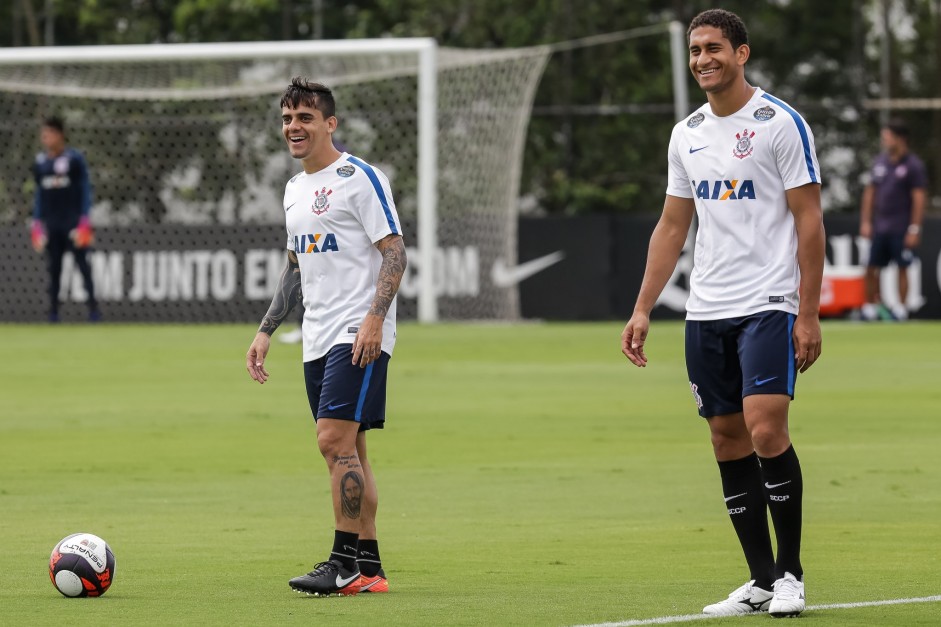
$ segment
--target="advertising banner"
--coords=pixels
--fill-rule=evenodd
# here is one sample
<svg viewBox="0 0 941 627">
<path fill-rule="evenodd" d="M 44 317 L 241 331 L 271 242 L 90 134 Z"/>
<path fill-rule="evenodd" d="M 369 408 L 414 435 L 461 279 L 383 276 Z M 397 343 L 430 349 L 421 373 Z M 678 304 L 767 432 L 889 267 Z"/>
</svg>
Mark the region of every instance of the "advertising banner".
<svg viewBox="0 0 941 627">
<path fill-rule="evenodd" d="M 520 218 L 516 258 L 476 237 L 441 242 L 432 270 L 442 319 L 482 319 L 623 320 L 629 318 L 644 273 L 649 239 L 659 217 L 655 213 L 572 217 Z M 239 226 L 148 225 L 97 229 L 95 247 L 89 254 L 97 295 L 105 320 L 121 322 L 256 322 L 264 315 L 286 260 L 286 236 L 282 225 L 251 225 Z M 45 256 L 31 250 L 28 228 L 0 227 L 0 322 L 41 322 L 47 319 L 49 296 Z M 853 315 L 842 303 L 859 299 L 860 283 L 868 253 L 868 240 L 859 237 L 857 215 L 826 215 L 827 253 L 823 300 L 830 315 Z M 906 303 L 914 318 L 941 318 L 941 217 L 925 220 L 921 245 L 909 270 L 910 287 Z M 682 318 L 688 293 L 694 243 L 691 235 L 652 315 L 659 318 Z M 59 299 L 62 322 L 77 322 L 87 319 L 83 282 L 71 255 L 65 255 Z M 398 294 L 400 319 L 415 318 L 421 263 L 412 238 L 406 236 L 409 264 Z M 898 271 L 891 265 L 881 275 L 882 296 L 889 307 L 898 301 Z M 414 233 L 412 225 L 404 224 L 405 233 Z"/>
</svg>

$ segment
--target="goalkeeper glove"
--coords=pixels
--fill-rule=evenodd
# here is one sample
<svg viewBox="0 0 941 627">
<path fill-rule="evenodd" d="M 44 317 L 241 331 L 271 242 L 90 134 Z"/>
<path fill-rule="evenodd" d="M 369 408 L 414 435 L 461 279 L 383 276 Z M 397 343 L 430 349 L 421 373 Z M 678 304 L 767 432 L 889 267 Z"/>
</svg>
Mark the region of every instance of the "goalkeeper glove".
<svg viewBox="0 0 941 627">
<path fill-rule="evenodd" d="M 34 219 L 31 224 L 31 240 L 33 248 L 37 252 L 42 252 L 45 248 L 47 241 L 45 230 L 41 221 L 36 219 Z"/>
<path fill-rule="evenodd" d="M 87 248 L 93 243 L 94 237 L 93 231 L 88 216 L 83 216 L 80 220 L 78 226 L 70 234 L 76 247 L 79 248 Z"/>
</svg>

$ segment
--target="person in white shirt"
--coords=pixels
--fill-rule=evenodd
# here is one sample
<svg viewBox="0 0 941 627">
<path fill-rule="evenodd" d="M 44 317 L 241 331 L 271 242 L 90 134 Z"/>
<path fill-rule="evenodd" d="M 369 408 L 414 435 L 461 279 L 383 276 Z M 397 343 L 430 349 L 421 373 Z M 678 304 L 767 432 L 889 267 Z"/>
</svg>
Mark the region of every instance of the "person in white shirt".
<svg viewBox="0 0 941 627">
<path fill-rule="evenodd" d="M 651 237 L 645 273 L 632 316 L 621 335 L 621 351 L 635 365 L 644 368 L 651 311 L 676 266 L 695 213 L 698 221 L 686 325 L 686 359 L 691 389 L 700 414 L 707 420 L 720 473 L 726 506 L 749 567 L 751 579 L 723 600 L 703 608 L 707 615 L 735 615 L 768 610 L 773 616 L 794 616 L 805 609 L 803 574 L 800 558 L 803 475 L 788 433 L 788 412 L 797 373 L 806 371 L 819 358 L 822 346 L 819 307 L 825 244 L 820 197 L 820 176 L 812 132 L 802 117 L 787 104 L 747 82 L 743 71 L 750 55 L 746 26 L 736 14 L 715 8 L 694 17 L 687 32 L 690 70 L 708 98 L 706 104 L 674 127 L 669 146 L 669 178 L 662 215 Z M 777 558 L 772 548 L 767 519 L 769 510 L 777 539 Z"/>
<path fill-rule="evenodd" d="M 303 300 L 304 318 L 302 326 L 304 373 L 310 407 L 316 422 L 318 445 L 329 471 L 335 522 L 334 546 L 328 559 L 315 565 L 312 571 L 290 580 L 289 585 L 296 591 L 319 596 L 388 592 L 388 583 L 380 561 L 375 519 L 378 501 L 375 479 L 366 453 L 366 431 L 384 428 L 387 368 L 396 341 L 396 294 L 407 263 L 401 227 L 386 174 L 357 157 L 337 150 L 331 138 L 338 125 L 333 94 L 328 87 L 295 77 L 281 99 L 282 132 L 292 156 L 302 162 L 304 169 L 287 183 L 284 198 L 287 239 L 287 263 L 270 306 L 246 355 L 246 367 L 251 377 L 262 384 L 270 377 L 263 364 L 270 347 L 270 337 L 299 301 Z"/>
</svg>

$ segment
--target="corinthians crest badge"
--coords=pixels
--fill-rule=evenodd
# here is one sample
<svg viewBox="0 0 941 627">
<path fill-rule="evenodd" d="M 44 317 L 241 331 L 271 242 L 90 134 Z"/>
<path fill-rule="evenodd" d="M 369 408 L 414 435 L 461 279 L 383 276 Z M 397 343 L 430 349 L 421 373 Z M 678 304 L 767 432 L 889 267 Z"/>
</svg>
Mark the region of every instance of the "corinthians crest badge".
<svg viewBox="0 0 941 627">
<path fill-rule="evenodd" d="M 317 215 L 320 215 L 326 212 L 330 207 L 328 200 L 329 195 L 332 194 L 332 189 L 328 190 L 324 187 L 319 192 L 315 190 L 315 200 L 312 206 L 312 212 Z"/>
<path fill-rule="evenodd" d="M 736 133 L 736 143 L 733 149 L 733 155 L 739 159 L 743 159 L 750 156 L 752 154 L 754 147 L 752 146 L 751 139 L 755 136 L 755 132 L 746 129 L 741 133 Z"/>
</svg>

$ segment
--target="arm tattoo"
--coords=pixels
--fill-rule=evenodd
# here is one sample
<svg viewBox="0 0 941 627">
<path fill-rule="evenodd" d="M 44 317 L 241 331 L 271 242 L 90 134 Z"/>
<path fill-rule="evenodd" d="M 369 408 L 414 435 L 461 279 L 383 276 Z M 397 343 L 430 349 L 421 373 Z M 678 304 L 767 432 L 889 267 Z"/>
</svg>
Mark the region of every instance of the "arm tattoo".
<svg viewBox="0 0 941 627">
<path fill-rule="evenodd" d="M 379 272 L 374 300 L 368 313 L 384 318 L 397 292 L 407 264 L 406 252 L 403 240 L 400 235 L 388 235 L 376 244 L 382 255 L 382 261 Z"/>
<path fill-rule="evenodd" d="M 280 277 L 276 291 L 268 311 L 262 321 L 258 331 L 271 335 L 288 316 L 298 302 L 302 300 L 302 289 L 299 265 L 296 255 L 293 251 L 289 251 L 287 263 Z"/>
<path fill-rule="evenodd" d="M 341 480 L 340 491 L 342 511 L 344 516 L 351 519 L 358 519 L 360 516 L 364 484 L 363 477 L 358 473 L 354 471 L 349 471 L 342 476 Z"/>
</svg>

